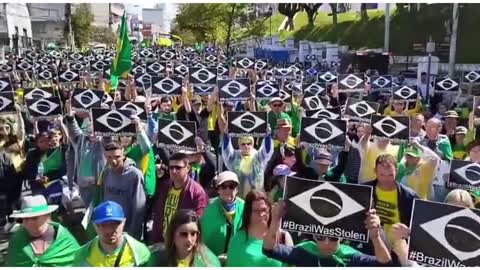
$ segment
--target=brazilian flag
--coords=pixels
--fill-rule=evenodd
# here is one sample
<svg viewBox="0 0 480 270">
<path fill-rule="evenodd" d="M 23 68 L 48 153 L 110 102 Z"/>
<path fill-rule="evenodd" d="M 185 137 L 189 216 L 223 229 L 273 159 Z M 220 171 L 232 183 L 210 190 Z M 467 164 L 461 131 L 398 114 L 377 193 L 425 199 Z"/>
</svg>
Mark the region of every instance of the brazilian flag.
<svg viewBox="0 0 480 270">
<path fill-rule="evenodd" d="M 121 77 L 126 77 L 132 66 L 131 60 L 132 46 L 129 40 L 128 35 L 127 22 L 126 17 L 126 13 L 124 12 L 119 30 L 119 34 L 117 40 L 116 51 L 116 55 L 112 63 L 111 68 L 111 75 L 110 79 L 111 85 L 110 89 L 115 90 L 118 84 L 118 79 Z"/>
</svg>

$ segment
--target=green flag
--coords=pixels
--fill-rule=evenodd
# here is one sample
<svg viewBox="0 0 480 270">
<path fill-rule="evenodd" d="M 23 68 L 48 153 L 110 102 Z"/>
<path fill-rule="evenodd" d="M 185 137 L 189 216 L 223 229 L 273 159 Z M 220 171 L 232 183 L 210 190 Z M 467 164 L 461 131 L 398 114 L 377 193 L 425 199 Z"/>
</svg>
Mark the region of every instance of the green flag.
<svg viewBox="0 0 480 270">
<path fill-rule="evenodd" d="M 126 17 L 126 13 L 124 12 L 119 30 L 119 34 L 117 40 L 116 55 L 112 63 L 110 77 L 111 86 L 109 90 L 115 90 L 118 84 L 118 78 L 126 76 L 130 69 L 132 65 L 131 60 L 131 55 L 132 47 L 128 37 L 128 33 Z"/>
</svg>

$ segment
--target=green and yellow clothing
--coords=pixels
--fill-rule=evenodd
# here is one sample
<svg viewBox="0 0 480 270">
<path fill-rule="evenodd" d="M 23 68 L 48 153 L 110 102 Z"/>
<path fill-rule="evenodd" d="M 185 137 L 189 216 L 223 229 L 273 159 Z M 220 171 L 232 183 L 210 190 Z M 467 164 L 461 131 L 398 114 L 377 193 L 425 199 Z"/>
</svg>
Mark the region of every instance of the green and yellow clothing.
<svg viewBox="0 0 480 270">
<path fill-rule="evenodd" d="M 119 255 L 123 245 L 125 245 L 123 252 L 120 259 L 119 266 L 122 267 L 149 266 L 150 264 L 151 253 L 146 245 L 130 236 L 126 233 L 123 233 L 124 241 L 120 247 L 110 254 L 105 253 L 100 246 L 98 237 L 95 238 L 81 247 L 75 256 L 75 261 L 73 266 L 94 267 L 113 267 Z"/>
<path fill-rule="evenodd" d="M 22 227 L 10 237 L 5 265 L 8 267 L 59 267 L 72 266 L 75 255 L 80 247 L 78 243 L 71 233 L 68 230 L 58 223 L 50 222 L 56 232 L 55 238 L 43 254 L 39 255 L 34 254 L 30 243 L 31 241 L 30 237 L 27 231 Z"/>
<path fill-rule="evenodd" d="M 197 250 L 193 256 L 193 263 L 187 259 L 180 260 L 180 259 L 175 260 L 177 265 L 173 265 L 173 267 L 190 267 L 190 262 L 192 267 L 221 267 L 221 264 L 217 257 L 213 252 L 209 250 L 210 249 L 201 243 Z M 156 250 L 152 252 L 152 257 L 155 261 L 153 266 L 160 267 L 172 267 L 166 251 L 165 249 L 159 249 L 161 250 Z"/>
<path fill-rule="evenodd" d="M 463 144 L 455 144 L 452 146 L 453 158 L 455 159 L 462 160 L 466 158 L 467 156 L 466 146 Z"/>
<path fill-rule="evenodd" d="M 201 218 L 202 234 L 202 242 L 217 256 L 226 253 L 228 246 L 228 241 L 232 239 L 241 227 L 242 223 L 242 217 L 244 209 L 244 201 L 240 198 L 235 198 L 235 207 L 233 211 L 229 213 L 227 213 L 220 198 L 216 197 L 209 202 Z"/>
<path fill-rule="evenodd" d="M 414 167 L 407 167 L 403 161 L 397 165 L 397 181 L 404 184 L 413 190 L 417 194 L 419 198 L 425 200 L 429 199 L 430 193 L 432 189 L 432 185 L 433 179 L 436 173 L 436 166 L 434 162 L 424 160 L 420 160 L 418 165 Z"/>
<path fill-rule="evenodd" d="M 400 222 L 398 199 L 398 194 L 396 189 L 389 191 L 383 190 L 377 186 L 375 189 L 375 194 L 377 199 L 376 206 L 376 213 L 380 218 L 385 232 L 388 240 L 392 244 L 392 238 L 390 232 L 392 225 Z"/>
<path fill-rule="evenodd" d="M 378 148 L 377 143 L 370 143 L 366 150 L 364 148 L 364 155 L 362 156 L 360 173 L 359 174 L 359 183 L 361 183 L 372 180 L 376 178 L 375 170 L 375 162 L 378 157 L 383 154 L 389 154 L 393 156 L 393 157 L 397 157 L 398 149 L 399 151 L 399 146 L 397 145 L 388 144 L 386 148 L 382 149 Z"/>
<path fill-rule="evenodd" d="M 287 146 L 295 148 L 296 145 L 295 138 L 291 136 L 290 135 L 285 143 Z M 282 143 L 277 139 L 274 139 L 274 148 L 278 148 Z"/>
<path fill-rule="evenodd" d="M 384 115 L 387 116 L 406 116 L 410 117 L 417 113 L 421 112 L 422 108 L 422 105 L 420 101 L 417 101 L 414 108 L 405 110 L 403 114 L 400 114 L 396 112 L 392 109 L 392 106 L 387 106 L 384 111 Z"/>
<path fill-rule="evenodd" d="M 176 189 L 172 186 L 168 192 L 164 210 L 164 218 L 163 222 L 164 235 L 166 234 L 168 226 L 175 213 L 177 209 L 180 196 L 182 189 Z"/>
<path fill-rule="evenodd" d="M 156 187 L 156 177 L 155 158 L 154 154 L 153 149 L 149 144 L 148 138 L 139 138 L 139 143 L 132 146 L 130 146 L 125 149 L 125 156 L 131 159 L 135 162 L 137 168 L 142 171 L 144 178 L 144 186 L 145 194 L 149 197 L 153 197 L 155 193 Z M 146 136 L 146 134 L 140 134 L 139 137 Z"/>
</svg>

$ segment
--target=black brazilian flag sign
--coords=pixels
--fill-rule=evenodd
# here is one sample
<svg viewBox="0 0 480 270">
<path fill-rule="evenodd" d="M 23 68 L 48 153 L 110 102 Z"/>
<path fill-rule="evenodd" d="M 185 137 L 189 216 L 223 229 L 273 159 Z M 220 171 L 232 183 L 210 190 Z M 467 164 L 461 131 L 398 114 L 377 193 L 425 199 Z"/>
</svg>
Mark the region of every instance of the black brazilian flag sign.
<svg viewBox="0 0 480 270">
<path fill-rule="evenodd" d="M 301 125 L 300 140 L 302 144 L 308 146 L 316 148 L 332 148 L 341 149 L 345 146 L 346 130 L 346 120 L 335 120 L 323 118 L 302 118 Z"/>
<path fill-rule="evenodd" d="M 130 110 L 115 110 L 99 108 L 92 108 L 91 111 L 93 122 L 93 126 L 94 132 L 96 136 L 113 136 L 118 135 L 131 136 L 136 135 L 136 128 L 135 124 L 131 120 L 131 116 L 133 112 Z"/>
<path fill-rule="evenodd" d="M 15 104 L 15 100 L 13 92 L 9 91 L 11 92 L 0 92 L 0 114 L 6 114 L 15 113 L 16 111 Z"/>
<path fill-rule="evenodd" d="M 364 222 L 366 218 L 366 214 L 370 209 L 372 198 L 372 187 L 369 186 L 337 183 L 304 179 L 295 177 L 287 177 L 284 190 L 284 199 L 287 205 L 287 210 L 286 214 L 282 220 L 282 228 L 291 231 L 333 237 L 362 242 L 368 242 L 368 231 L 365 227 Z"/>
<path fill-rule="evenodd" d="M 229 135 L 233 137 L 250 136 L 259 137 L 264 137 L 267 133 L 267 123 L 268 125 L 267 116 L 267 112 L 250 112 L 228 112 L 227 117 L 228 119 Z"/>
<path fill-rule="evenodd" d="M 447 185 L 450 188 L 457 189 L 457 188 L 471 191 L 475 192 L 480 190 L 480 165 L 475 162 L 460 160 L 452 160 L 451 162 L 449 178 Z"/>
<path fill-rule="evenodd" d="M 387 138 L 399 143 L 404 142 L 408 142 L 410 134 L 409 129 L 410 125 L 410 121 L 408 116 L 388 116 L 372 115 L 371 123 L 373 128 L 372 132 L 372 136 L 379 138 Z"/>
<path fill-rule="evenodd" d="M 197 149 L 195 141 L 196 131 L 196 122 L 192 121 L 174 121 L 159 119 L 158 134 L 158 146 L 164 148 L 168 150 L 179 151 L 196 151 Z"/>
<path fill-rule="evenodd" d="M 475 209 L 461 207 L 440 203 L 427 201 L 416 199 L 414 202 L 411 222 L 410 227 L 411 231 L 410 235 L 409 244 L 408 258 L 419 263 L 439 267 L 460 267 L 465 266 L 469 267 L 480 266 L 480 211 Z"/>
</svg>

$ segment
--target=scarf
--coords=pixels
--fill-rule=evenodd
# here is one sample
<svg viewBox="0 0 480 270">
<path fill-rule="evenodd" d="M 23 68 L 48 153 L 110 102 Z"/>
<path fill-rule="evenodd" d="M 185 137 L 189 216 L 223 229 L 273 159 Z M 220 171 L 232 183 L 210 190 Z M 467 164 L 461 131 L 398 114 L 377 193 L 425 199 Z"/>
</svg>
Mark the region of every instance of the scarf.
<svg viewBox="0 0 480 270">
<path fill-rule="evenodd" d="M 194 164 L 191 164 L 191 168 L 190 177 L 197 182 L 199 181 L 199 177 L 201 169 L 201 165 L 196 163 L 192 163 Z"/>
</svg>

